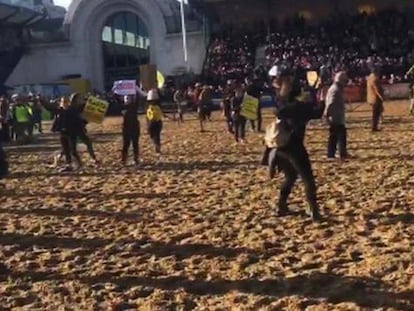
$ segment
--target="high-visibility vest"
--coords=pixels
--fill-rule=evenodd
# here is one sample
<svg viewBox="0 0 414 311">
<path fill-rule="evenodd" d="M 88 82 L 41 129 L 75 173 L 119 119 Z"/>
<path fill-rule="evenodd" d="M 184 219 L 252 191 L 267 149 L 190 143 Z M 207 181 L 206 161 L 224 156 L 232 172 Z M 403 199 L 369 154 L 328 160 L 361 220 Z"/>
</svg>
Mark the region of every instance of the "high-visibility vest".
<svg viewBox="0 0 414 311">
<path fill-rule="evenodd" d="M 29 113 L 26 107 L 22 106 L 16 106 L 15 109 L 15 114 L 16 120 L 18 123 L 22 123 L 30 121 L 29 120 Z"/>
</svg>

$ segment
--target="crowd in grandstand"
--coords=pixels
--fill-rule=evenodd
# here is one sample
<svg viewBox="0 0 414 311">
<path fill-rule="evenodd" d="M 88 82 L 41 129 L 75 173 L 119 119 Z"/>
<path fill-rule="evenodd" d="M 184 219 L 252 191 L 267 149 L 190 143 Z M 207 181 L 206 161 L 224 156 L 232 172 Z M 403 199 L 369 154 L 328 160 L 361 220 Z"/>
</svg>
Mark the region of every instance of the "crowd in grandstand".
<svg viewBox="0 0 414 311">
<path fill-rule="evenodd" d="M 322 66 L 327 66 L 333 73 L 345 69 L 353 83 L 361 84 L 369 73 L 370 67 L 381 67 L 383 76 L 382 78 L 396 82 L 406 79 L 404 74 L 413 62 L 414 38 L 414 27 L 411 23 L 410 12 L 402 12 L 387 10 L 374 15 L 360 14 L 355 16 L 339 14 L 317 25 L 306 23 L 304 19 L 295 19 L 295 22 L 287 23 L 282 27 L 275 26 L 272 32 L 268 34 L 266 41 L 258 36 L 234 34 L 235 35 L 224 34 L 214 39 L 210 46 L 204 72 L 207 80 L 215 84 L 221 84 L 229 79 L 236 79 L 243 80 L 246 76 L 251 75 L 254 67 L 255 52 L 260 46 L 264 46 L 266 60 L 264 64 L 268 70 L 274 65 L 286 62 L 303 66 L 308 69 L 317 70 Z"/>
</svg>

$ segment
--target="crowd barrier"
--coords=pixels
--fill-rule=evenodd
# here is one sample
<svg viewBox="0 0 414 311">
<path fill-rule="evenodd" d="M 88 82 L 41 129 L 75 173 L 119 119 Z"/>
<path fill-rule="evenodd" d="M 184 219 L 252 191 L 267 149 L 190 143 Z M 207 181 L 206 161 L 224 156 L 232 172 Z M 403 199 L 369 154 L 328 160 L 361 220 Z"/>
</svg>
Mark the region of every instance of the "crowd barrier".
<svg viewBox="0 0 414 311">
<path fill-rule="evenodd" d="M 408 99 L 412 91 L 409 86 L 409 83 L 396 83 L 394 84 L 383 84 L 385 99 L 393 100 L 394 99 Z M 366 88 L 364 84 L 364 86 L 360 86 L 354 85 L 356 86 L 346 86 L 344 90 L 344 94 L 345 102 L 349 103 L 364 102 L 366 101 Z M 326 94 L 328 87 L 324 88 L 324 94 Z"/>
</svg>

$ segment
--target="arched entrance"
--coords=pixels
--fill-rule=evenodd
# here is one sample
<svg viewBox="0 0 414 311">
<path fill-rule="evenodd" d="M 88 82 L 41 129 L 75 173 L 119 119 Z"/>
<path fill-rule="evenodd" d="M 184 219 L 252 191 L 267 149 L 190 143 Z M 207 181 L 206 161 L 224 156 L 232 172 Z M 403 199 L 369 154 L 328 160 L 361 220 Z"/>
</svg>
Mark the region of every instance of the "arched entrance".
<svg viewBox="0 0 414 311">
<path fill-rule="evenodd" d="M 148 29 L 144 22 L 136 15 L 130 12 L 119 12 L 109 17 L 106 22 L 102 30 L 102 46 L 104 73 L 104 86 L 107 91 L 111 89 L 114 81 L 125 79 L 137 79 L 139 66 L 150 62 L 150 42 Z"/>
</svg>

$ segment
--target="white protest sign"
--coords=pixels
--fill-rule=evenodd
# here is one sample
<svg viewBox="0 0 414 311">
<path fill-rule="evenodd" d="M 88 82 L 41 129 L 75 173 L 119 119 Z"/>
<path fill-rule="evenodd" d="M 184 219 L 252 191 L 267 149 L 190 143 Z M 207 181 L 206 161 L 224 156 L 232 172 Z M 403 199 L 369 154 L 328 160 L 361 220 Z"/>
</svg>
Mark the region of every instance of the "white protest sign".
<svg viewBox="0 0 414 311">
<path fill-rule="evenodd" d="M 137 91 L 137 87 L 136 82 L 135 80 L 121 80 L 119 81 L 115 81 L 112 90 L 116 95 L 124 96 L 131 95 L 136 95 Z"/>
</svg>

